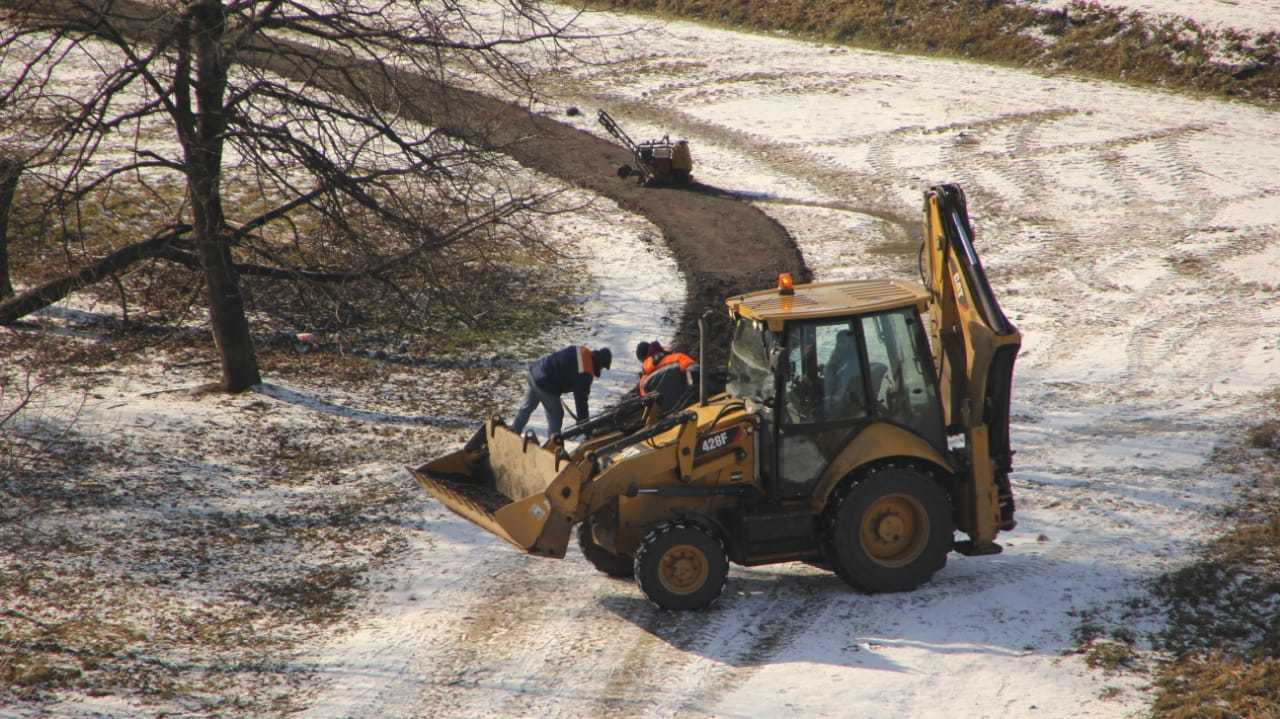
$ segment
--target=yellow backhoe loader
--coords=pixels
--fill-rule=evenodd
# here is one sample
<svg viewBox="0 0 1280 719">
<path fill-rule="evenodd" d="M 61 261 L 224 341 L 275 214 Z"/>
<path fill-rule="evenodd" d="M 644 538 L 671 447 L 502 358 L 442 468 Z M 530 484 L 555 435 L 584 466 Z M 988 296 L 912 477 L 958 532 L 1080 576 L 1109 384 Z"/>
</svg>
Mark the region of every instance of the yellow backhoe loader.
<svg viewBox="0 0 1280 719">
<path fill-rule="evenodd" d="M 519 436 L 494 417 L 461 449 L 412 470 L 423 487 L 454 511 L 527 553 L 564 558 L 575 525 L 583 556 L 611 576 L 634 576 L 645 596 L 664 610 L 705 608 L 721 594 L 731 561 L 746 566 L 801 560 L 829 568 L 850 584 L 868 592 L 905 591 L 924 583 L 945 566 L 949 551 L 978 555 L 998 553 L 997 533 L 1015 526 L 1010 479 L 1009 409 L 1013 367 L 1022 337 L 1001 311 L 976 254 L 963 191 L 955 185 L 939 185 L 925 192 L 925 231 L 920 263 L 922 287 L 894 280 L 865 280 L 795 285 L 783 274 L 778 288 L 730 297 L 726 306 L 734 321 L 726 391 L 666 415 L 648 401 L 640 428 L 611 429 L 608 413 L 539 444 L 534 435 Z"/>
</svg>

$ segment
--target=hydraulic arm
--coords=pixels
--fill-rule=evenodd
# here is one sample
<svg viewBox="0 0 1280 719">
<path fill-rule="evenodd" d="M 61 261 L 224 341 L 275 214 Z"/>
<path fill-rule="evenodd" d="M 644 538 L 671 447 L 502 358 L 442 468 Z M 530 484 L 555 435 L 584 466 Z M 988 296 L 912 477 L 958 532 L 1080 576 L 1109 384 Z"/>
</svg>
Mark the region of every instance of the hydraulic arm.
<svg viewBox="0 0 1280 719">
<path fill-rule="evenodd" d="M 1013 367 L 1021 342 L 1021 334 L 1005 316 L 996 299 L 975 250 L 964 192 L 956 185 L 933 186 L 925 195 L 925 238 L 922 253 L 922 280 L 930 293 L 931 339 L 934 346 L 945 421 L 949 434 L 963 434 L 965 441 L 963 464 L 968 470 L 958 506 L 958 526 L 974 539 L 958 549 L 971 553 L 993 553 L 1000 550 L 994 541 L 997 531 L 1014 527 L 1012 494 L 1010 490 L 1011 453 L 1009 439 L 1009 416 Z"/>
</svg>

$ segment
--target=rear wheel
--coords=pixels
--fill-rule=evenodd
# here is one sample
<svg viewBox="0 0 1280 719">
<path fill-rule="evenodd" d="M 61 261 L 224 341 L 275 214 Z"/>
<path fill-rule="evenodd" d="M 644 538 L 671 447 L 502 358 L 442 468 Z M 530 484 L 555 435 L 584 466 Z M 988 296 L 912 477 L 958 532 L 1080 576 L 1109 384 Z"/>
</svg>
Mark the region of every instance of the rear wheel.
<svg viewBox="0 0 1280 719">
<path fill-rule="evenodd" d="M 892 467 L 876 471 L 850 488 L 839 501 L 829 527 L 826 543 L 839 576 L 855 587 L 870 592 L 909 591 L 928 581 L 944 566 L 953 541 L 954 529 L 949 501 L 944 490 L 928 475 L 910 468 Z"/>
<path fill-rule="evenodd" d="M 634 564 L 631 558 L 623 555 L 619 555 L 609 551 L 595 542 L 590 520 L 581 522 L 578 529 L 578 543 L 584 557 L 598 570 L 612 577 L 621 578 L 628 578 L 634 575 Z"/>
<path fill-rule="evenodd" d="M 710 532 L 692 523 L 675 521 L 658 524 L 645 535 L 635 559 L 635 574 L 637 582 L 647 598 L 660 608 L 667 610 L 687 610 L 700 609 L 710 605 L 721 595 L 728 574 L 728 560 L 721 541 Z"/>
</svg>

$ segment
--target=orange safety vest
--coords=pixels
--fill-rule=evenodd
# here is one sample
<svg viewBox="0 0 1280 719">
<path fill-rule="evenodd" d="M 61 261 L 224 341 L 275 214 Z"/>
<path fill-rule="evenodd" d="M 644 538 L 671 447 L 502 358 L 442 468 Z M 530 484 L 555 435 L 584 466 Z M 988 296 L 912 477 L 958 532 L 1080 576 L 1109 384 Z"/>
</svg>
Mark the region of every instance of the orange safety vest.
<svg viewBox="0 0 1280 719">
<path fill-rule="evenodd" d="M 658 356 L 655 363 L 655 356 L 651 356 L 645 359 L 642 364 L 642 373 L 638 385 L 640 396 L 646 396 L 645 384 L 647 379 L 655 372 L 672 365 L 678 365 L 679 371 L 685 371 L 697 362 L 692 357 L 680 352 L 665 352 Z"/>
</svg>

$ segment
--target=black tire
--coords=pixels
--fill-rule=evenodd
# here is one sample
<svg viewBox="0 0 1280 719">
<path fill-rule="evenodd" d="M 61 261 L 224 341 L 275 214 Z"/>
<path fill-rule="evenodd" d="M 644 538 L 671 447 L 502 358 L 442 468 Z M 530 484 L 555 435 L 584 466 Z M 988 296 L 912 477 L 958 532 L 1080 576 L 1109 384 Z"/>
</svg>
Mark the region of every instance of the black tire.
<svg viewBox="0 0 1280 719">
<path fill-rule="evenodd" d="M 928 475 L 910 468 L 889 467 L 875 471 L 849 488 L 838 501 L 828 526 L 825 542 L 837 574 L 855 588 L 874 593 L 909 591 L 928 581 L 945 566 L 953 541 L 954 526 L 950 504 L 944 489 Z"/>
<path fill-rule="evenodd" d="M 691 172 L 688 170 L 673 170 L 672 174 L 673 178 L 673 184 L 680 185 L 688 185 L 691 180 Z"/>
<path fill-rule="evenodd" d="M 728 559 L 722 543 L 714 534 L 693 523 L 675 521 L 658 524 L 647 532 L 636 555 L 634 569 L 638 585 L 649 600 L 663 610 L 693 610 L 705 608 L 714 602 L 722 593 L 728 575 Z"/>
<path fill-rule="evenodd" d="M 598 545 L 594 540 L 590 519 L 579 524 L 578 531 L 578 543 L 583 556 L 597 569 L 607 575 L 617 578 L 631 578 L 634 573 L 634 563 L 631 557 L 615 554 Z"/>
</svg>

